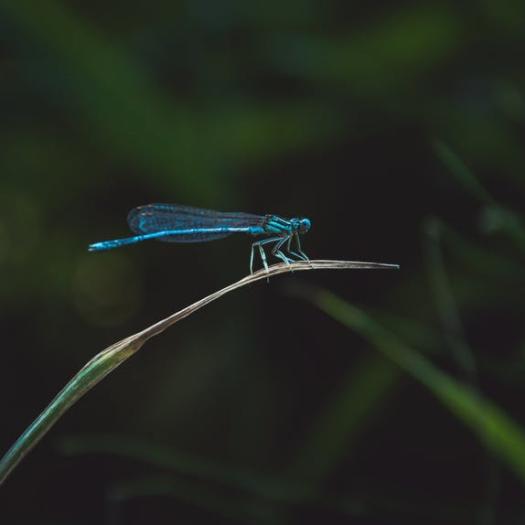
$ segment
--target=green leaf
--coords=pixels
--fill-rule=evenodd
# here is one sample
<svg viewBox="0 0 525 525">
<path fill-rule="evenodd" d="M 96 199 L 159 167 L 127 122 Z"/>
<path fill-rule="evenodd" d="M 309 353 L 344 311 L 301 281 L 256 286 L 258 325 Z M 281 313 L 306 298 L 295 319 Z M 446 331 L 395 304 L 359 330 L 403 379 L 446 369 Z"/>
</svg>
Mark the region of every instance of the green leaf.
<svg viewBox="0 0 525 525">
<path fill-rule="evenodd" d="M 310 295 L 310 300 L 329 315 L 362 336 L 380 351 L 434 394 L 436 398 L 460 420 L 473 430 L 480 440 L 496 454 L 517 474 L 521 481 L 525 484 L 525 434 L 522 428 L 498 406 L 488 399 L 478 394 L 471 388 L 466 386 L 440 370 L 418 352 L 407 345 L 395 335 L 378 324 L 363 311 L 326 291 L 320 291 Z"/>
</svg>

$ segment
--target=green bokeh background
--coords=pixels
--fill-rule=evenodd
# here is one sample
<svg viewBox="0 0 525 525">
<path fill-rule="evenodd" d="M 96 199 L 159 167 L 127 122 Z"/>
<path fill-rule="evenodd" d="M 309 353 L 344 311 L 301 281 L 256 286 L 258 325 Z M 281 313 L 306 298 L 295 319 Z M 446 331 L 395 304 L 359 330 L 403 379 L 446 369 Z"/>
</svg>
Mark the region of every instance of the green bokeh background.
<svg viewBox="0 0 525 525">
<path fill-rule="evenodd" d="M 175 202 L 218 209 L 310 217 L 314 226 L 303 242 L 309 256 L 400 263 L 401 272 L 314 272 L 277 278 L 225 297 L 153 341 L 70 411 L 0 490 L 3 522 L 68 524 L 217 523 L 334 523 L 519 524 L 525 519 L 521 468 L 505 462 L 421 385 L 359 335 L 337 323 L 302 297 L 312 286 L 325 288 L 357 306 L 460 383 L 492 400 L 518 425 L 524 424 L 525 364 L 525 229 L 522 216 L 525 187 L 525 4 L 519 1 L 399 2 L 193 0 L 184 2 L 0 0 L 0 313 L 2 336 L 0 373 L 1 447 L 6 450 L 59 389 L 97 351 L 246 274 L 250 240 L 239 236 L 203 245 L 170 245 L 152 242 L 108 253 L 87 253 L 88 243 L 127 235 L 126 214 L 132 207 L 150 202 Z"/>
</svg>

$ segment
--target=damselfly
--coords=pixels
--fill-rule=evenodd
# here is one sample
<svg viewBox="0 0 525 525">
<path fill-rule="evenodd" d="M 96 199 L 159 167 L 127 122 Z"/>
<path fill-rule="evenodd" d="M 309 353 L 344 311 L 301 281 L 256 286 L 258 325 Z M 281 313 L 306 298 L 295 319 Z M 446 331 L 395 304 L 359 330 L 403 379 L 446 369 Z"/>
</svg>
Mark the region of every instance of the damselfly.
<svg viewBox="0 0 525 525">
<path fill-rule="evenodd" d="M 264 238 L 252 243 L 250 255 L 250 272 L 253 273 L 254 251 L 258 249 L 264 268 L 268 271 L 267 259 L 264 246 L 273 244 L 271 253 L 288 265 L 295 260 L 309 260 L 302 250 L 299 235 L 308 232 L 311 226 L 310 220 L 306 218 L 295 218 L 287 219 L 274 215 L 259 215 L 236 212 L 226 213 L 180 205 L 164 204 L 149 204 L 132 209 L 129 213 L 127 219 L 130 229 L 138 235 L 130 237 L 93 243 L 89 247 L 89 251 L 103 251 L 151 239 L 167 242 L 177 242 L 181 243 L 204 242 L 223 238 L 235 233 L 244 233 L 254 236 L 264 236 Z M 292 251 L 292 242 L 296 244 Z"/>
</svg>

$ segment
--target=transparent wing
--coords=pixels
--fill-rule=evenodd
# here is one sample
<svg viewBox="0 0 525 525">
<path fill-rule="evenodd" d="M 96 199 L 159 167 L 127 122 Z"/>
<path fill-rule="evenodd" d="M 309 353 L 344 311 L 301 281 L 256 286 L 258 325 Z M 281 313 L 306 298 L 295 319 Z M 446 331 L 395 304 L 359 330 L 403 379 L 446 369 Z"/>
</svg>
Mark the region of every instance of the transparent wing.
<svg viewBox="0 0 525 525">
<path fill-rule="evenodd" d="M 185 234 L 169 236 L 169 235 L 160 237 L 157 239 L 166 242 L 201 242 L 214 240 L 226 237 L 235 232 L 227 229 L 248 228 L 261 225 L 264 220 L 264 216 L 235 212 L 228 213 L 173 204 L 150 204 L 135 208 L 129 212 L 127 219 L 130 228 L 134 233 L 145 234 L 166 231 L 184 230 Z M 200 231 L 213 229 L 220 228 L 221 232 Z"/>
</svg>

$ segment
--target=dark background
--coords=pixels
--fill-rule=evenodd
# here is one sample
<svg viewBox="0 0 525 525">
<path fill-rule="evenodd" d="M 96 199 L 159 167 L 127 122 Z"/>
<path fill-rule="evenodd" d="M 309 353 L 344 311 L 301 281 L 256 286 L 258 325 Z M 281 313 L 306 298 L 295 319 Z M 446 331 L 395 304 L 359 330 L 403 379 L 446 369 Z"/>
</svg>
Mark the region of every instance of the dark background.
<svg viewBox="0 0 525 525">
<path fill-rule="evenodd" d="M 180 245 L 151 242 L 106 253 L 87 253 L 88 243 L 128 235 L 125 216 L 132 207 L 150 202 L 174 202 L 222 210 L 310 217 L 314 225 L 302 243 L 309 256 L 400 263 L 400 272 L 306 272 L 260 282 L 227 296 L 167 331 L 93 390 L 69 412 L 0 489 L 2 524 L 285 523 L 337 523 L 516 524 L 525 520 L 522 485 L 509 468 L 421 385 L 381 356 L 374 347 L 296 295 L 307 286 L 323 287 L 362 308 L 449 374 L 484 393 L 518 423 L 523 422 L 525 355 L 522 203 L 524 194 L 525 46 L 523 1 L 401 2 L 189 0 L 185 2 L 5 0 L 0 3 L 0 266 L 1 349 L 0 374 L 1 449 L 5 451 L 75 372 L 101 349 L 247 274 L 250 239 L 240 236 L 206 244 Z"/>
</svg>

